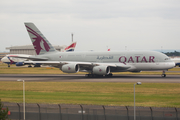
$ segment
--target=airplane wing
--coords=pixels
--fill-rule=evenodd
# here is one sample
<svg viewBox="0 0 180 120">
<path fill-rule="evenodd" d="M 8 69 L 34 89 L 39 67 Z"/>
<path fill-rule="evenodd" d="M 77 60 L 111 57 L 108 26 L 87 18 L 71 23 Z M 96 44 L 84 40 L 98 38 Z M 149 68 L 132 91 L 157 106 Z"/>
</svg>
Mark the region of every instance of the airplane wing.
<svg viewBox="0 0 180 120">
<path fill-rule="evenodd" d="M 38 64 L 36 63 L 42 64 L 56 66 L 61 66 L 65 64 L 76 64 L 81 66 L 82 67 L 86 67 L 101 66 L 116 67 L 122 69 L 127 69 L 131 67 L 131 66 L 123 64 L 124 63 L 95 63 L 91 62 L 93 63 L 89 62 L 80 62 L 66 61 L 24 61 L 24 63 L 33 64 Z"/>
</svg>

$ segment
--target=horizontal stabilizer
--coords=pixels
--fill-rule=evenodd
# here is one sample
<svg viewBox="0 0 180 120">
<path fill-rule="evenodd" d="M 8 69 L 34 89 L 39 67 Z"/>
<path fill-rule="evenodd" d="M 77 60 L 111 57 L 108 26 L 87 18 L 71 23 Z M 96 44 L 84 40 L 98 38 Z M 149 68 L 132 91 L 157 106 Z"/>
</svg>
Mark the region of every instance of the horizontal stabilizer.
<svg viewBox="0 0 180 120">
<path fill-rule="evenodd" d="M 33 60 L 37 60 L 35 61 L 40 60 L 45 61 L 49 59 L 47 58 L 39 58 L 38 56 L 34 57 L 30 55 L 7 55 L 7 57 L 21 58 L 24 59 Z"/>
</svg>

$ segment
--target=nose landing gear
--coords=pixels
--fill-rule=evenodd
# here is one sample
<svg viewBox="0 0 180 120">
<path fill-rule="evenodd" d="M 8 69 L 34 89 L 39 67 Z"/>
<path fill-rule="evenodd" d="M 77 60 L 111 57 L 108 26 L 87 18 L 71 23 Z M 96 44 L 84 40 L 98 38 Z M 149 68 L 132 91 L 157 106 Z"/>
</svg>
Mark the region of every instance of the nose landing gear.
<svg viewBox="0 0 180 120">
<path fill-rule="evenodd" d="M 161 77 L 162 75 L 162 77 L 166 77 L 165 70 L 163 70 Z"/>
</svg>

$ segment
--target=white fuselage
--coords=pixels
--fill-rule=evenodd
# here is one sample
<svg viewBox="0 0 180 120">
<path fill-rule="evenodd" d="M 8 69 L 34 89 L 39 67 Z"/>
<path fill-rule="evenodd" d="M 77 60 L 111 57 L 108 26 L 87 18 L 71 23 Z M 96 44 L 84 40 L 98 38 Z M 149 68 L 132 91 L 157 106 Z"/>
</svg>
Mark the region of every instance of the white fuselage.
<svg viewBox="0 0 180 120">
<path fill-rule="evenodd" d="M 114 64 L 118 65 L 118 64 L 126 66 L 130 66 L 130 68 L 125 70 L 126 71 L 137 71 L 162 70 L 166 70 L 174 67 L 175 65 L 175 63 L 169 59 L 169 57 L 162 53 L 157 52 L 153 51 L 131 51 L 115 52 L 111 52 L 107 51 L 109 52 L 81 52 L 63 53 L 58 52 L 54 53 L 49 53 L 42 55 L 38 56 L 44 58 L 48 58 L 48 61 L 65 61 L 72 62 L 70 61 L 77 62 L 89 62 L 93 64 L 99 63 Z M 125 71 L 122 69 L 111 69 L 112 72 Z"/>
</svg>

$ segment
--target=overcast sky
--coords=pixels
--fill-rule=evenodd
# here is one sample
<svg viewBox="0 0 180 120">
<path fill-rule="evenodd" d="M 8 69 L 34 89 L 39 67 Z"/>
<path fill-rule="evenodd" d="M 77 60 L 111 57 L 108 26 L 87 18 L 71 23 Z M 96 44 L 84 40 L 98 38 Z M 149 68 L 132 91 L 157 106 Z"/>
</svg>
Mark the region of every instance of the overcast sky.
<svg viewBox="0 0 180 120">
<path fill-rule="evenodd" d="M 50 42 L 54 45 L 69 45 L 71 42 L 71 33 L 74 33 L 74 41 L 77 41 L 76 51 L 85 50 L 107 50 L 107 46 L 113 50 L 125 50 L 125 48 L 129 50 L 144 50 L 167 49 L 173 49 L 175 50 L 180 49 L 180 0 L 0 0 L 0 51 L 8 51 L 4 48 L 12 46 L 29 45 L 31 42 L 23 22 L 33 22 Z"/>
</svg>

